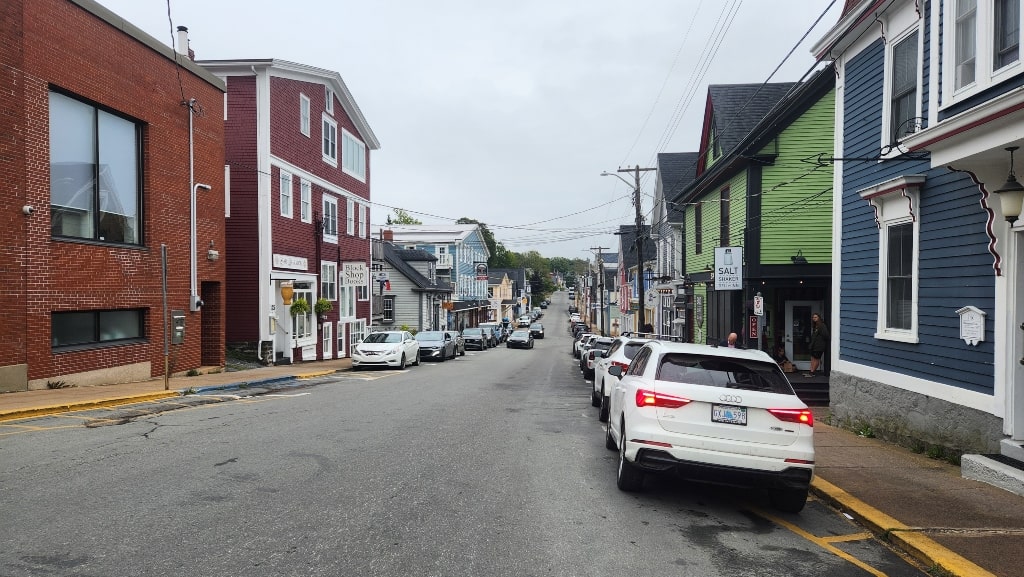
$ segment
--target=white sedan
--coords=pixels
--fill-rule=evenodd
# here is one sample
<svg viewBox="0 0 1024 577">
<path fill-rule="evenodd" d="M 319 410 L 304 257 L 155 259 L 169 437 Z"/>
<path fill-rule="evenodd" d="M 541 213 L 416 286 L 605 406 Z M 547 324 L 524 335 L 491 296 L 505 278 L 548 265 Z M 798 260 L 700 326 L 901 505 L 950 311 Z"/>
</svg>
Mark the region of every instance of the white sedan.
<svg viewBox="0 0 1024 577">
<path fill-rule="evenodd" d="M 608 369 L 612 366 L 619 366 L 623 372 L 628 368 L 629 364 L 639 351 L 641 347 L 652 339 L 635 337 L 628 334 L 616 338 L 603 358 L 595 360 L 594 366 L 593 389 L 591 393 L 592 406 L 599 407 L 598 419 L 605 423 L 608 419 L 610 393 L 619 380 L 616 376 L 610 374 Z"/>
<path fill-rule="evenodd" d="M 381 331 L 370 334 L 352 348 L 352 367 L 355 371 L 365 366 L 386 366 L 404 369 L 408 364 L 420 365 L 419 352 L 420 344 L 409 331 Z"/>
<path fill-rule="evenodd" d="M 613 365 L 608 372 L 621 378 L 611 393 L 606 447 L 618 450 L 617 485 L 623 491 L 641 491 L 645 474 L 674 471 L 687 480 L 769 490 L 774 507 L 787 512 L 799 512 L 804 506 L 814 469 L 813 414 L 794 392 L 792 386 L 775 361 L 765 352 L 694 344 L 651 341 L 640 350 L 623 375 L 621 367 Z"/>
</svg>

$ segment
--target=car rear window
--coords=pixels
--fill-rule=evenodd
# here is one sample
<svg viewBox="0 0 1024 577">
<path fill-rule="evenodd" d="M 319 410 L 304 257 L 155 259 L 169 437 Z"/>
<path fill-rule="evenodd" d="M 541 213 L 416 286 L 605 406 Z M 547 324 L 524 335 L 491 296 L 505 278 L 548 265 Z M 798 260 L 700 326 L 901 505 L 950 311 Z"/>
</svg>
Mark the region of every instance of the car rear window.
<svg viewBox="0 0 1024 577">
<path fill-rule="evenodd" d="M 639 342 L 629 342 L 624 345 L 623 351 L 625 356 L 629 359 L 633 359 L 645 343 Z"/>
<path fill-rule="evenodd" d="M 795 395 L 793 388 L 776 364 L 742 359 L 675 353 L 670 353 L 662 356 L 657 370 L 656 379 L 673 382 L 708 386 L 732 388 L 743 390 L 768 392 L 791 395 Z"/>
</svg>

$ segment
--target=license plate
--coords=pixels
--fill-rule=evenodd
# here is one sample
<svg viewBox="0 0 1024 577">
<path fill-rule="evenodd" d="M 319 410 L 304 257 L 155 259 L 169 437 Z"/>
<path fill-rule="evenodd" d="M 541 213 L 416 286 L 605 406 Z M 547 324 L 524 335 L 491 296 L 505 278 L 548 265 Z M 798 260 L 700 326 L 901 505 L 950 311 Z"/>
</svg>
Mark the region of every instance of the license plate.
<svg viewBox="0 0 1024 577">
<path fill-rule="evenodd" d="M 746 426 L 747 422 L 747 408 L 740 406 L 714 404 L 712 407 L 712 421 L 720 423 L 740 425 Z"/>
</svg>

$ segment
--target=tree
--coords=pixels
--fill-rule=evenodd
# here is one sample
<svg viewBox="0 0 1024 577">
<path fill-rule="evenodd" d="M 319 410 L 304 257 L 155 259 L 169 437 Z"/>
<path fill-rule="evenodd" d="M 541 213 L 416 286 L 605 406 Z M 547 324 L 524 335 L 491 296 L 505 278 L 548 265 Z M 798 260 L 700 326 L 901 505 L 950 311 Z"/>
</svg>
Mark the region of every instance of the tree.
<svg viewBox="0 0 1024 577">
<path fill-rule="evenodd" d="M 395 217 L 394 221 L 389 214 L 386 221 L 386 224 L 415 225 L 419 225 L 423 224 L 420 220 L 413 218 L 407 211 L 398 208 L 394 208 Z"/>
</svg>

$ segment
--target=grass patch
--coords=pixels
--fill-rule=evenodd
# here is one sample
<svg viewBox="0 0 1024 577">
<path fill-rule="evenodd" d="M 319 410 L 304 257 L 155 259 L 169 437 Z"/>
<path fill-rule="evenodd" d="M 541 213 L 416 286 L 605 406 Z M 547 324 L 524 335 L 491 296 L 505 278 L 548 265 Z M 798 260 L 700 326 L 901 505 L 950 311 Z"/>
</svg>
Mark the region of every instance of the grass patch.
<svg viewBox="0 0 1024 577">
<path fill-rule="evenodd" d="M 47 389 L 55 389 L 74 388 L 76 385 L 68 383 L 66 381 L 61 380 L 57 381 L 47 381 Z"/>
</svg>

